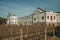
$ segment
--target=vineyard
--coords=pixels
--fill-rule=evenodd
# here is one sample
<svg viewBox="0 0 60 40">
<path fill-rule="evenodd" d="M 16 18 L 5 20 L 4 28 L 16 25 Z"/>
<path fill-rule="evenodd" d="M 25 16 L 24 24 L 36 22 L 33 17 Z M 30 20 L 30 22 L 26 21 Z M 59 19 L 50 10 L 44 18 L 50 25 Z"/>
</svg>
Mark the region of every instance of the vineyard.
<svg viewBox="0 0 60 40">
<path fill-rule="evenodd" d="M 45 38 L 45 26 L 43 24 L 42 26 L 39 24 L 34 24 L 32 25 L 0 25 L 0 40 L 44 40 Z M 46 26 L 46 30 L 47 38 L 48 40 L 53 37 L 53 27 L 51 26 Z"/>
</svg>

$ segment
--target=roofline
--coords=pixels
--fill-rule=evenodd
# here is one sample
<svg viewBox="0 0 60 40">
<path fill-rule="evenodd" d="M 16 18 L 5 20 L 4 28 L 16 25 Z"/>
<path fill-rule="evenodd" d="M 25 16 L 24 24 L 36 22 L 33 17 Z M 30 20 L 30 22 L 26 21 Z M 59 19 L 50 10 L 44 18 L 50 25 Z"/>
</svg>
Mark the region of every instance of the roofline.
<svg viewBox="0 0 60 40">
<path fill-rule="evenodd" d="M 54 12 L 56 13 L 60 13 L 60 12 Z"/>
<path fill-rule="evenodd" d="M 32 13 L 34 14 L 35 13 L 37 9 L 41 9 L 42 11 L 46 12 L 46 10 L 44 10 L 39 7 Z"/>
</svg>

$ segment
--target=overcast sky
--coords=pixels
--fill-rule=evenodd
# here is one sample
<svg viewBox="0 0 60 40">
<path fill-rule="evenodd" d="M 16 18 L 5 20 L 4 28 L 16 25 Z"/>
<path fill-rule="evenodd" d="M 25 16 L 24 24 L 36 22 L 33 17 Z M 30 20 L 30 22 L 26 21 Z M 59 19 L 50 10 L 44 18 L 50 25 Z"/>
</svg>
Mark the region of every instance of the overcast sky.
<svg viewBox="0 0 60 40">
<path fill-rule="evenodd" d="M 15 14 L 19 17 L 23 17 L 23 16 L 31 14 L 35 11 L 38 6 L 39 3 L 39 7 L 43 9 L 47 8 L 45 9 L 48 11 L 52 10 L 50 11 L 60 12 L 60 0 L 0 0 L 0 17 L 4 17 L 4 18 L 8 16 L 8 13 Z"/>
</svg>

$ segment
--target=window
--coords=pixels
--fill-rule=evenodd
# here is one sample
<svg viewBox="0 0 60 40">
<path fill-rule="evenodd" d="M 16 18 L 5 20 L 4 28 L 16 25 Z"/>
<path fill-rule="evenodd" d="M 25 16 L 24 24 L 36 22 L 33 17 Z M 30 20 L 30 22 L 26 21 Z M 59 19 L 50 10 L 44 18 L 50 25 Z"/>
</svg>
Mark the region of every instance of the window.
<svg viewBox="0 0 60 40">
<path fill-rule="evenodd" d="M 53 25 L 54 27 L 54 24 Z"/>
<path fill-rule="evenodd" d="M 51 15 L 50 20 L 52 20 L 52 16 Z"/>
<path fill-rule="evenodd" d="M 14 18 L 11 19 L 14 20 Z"/>
<path fill-rule="evenodd" d="M 40 11 L 36 12 L 39 13 L 39 12 Z"/>
<path fill-rule="evenodd" d="M 14 23 L 14 22 L 15 21 L 11 22 Z"/>
<path fill-rule="evenodd" d="M 12 19 L 12 17 L 9 18 Z"/>
<path fill-rule="evenodd" d="M 44 16 L 42 16 L 42 19 L 44 19 Z"/>
<path fill-rule="evenodd" d="M 49 16 L 47 16 L 47 19 L 49 19 Z"/>
<path fill-rule="evenodd" d="M 36 18 L 33 19 L 36 20 Z"/>
<path fill-rule="evenodd" d="M 54 15 L 54 19 L 55 21 L 55 17 Z"/>
</svg>

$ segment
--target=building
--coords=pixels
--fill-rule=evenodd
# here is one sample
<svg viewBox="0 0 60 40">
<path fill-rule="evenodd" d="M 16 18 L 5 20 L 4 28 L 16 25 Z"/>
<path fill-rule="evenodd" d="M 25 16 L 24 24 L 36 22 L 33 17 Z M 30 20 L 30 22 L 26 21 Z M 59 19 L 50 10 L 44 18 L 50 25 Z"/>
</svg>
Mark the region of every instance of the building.
<svg viewBox="0 0 60 40">
<path fill-rule="evenodd" d="M 31 25 L 32 23 L 32 16 L 30 14 L 29 16 L 21 17 L 20 19 L 20 23 L 23 25 Z"/>
<path fill-rule="evenodd" d="M 9 12 L 7 19 L 7 24 L 19 24 L 19 20 L 17 16 L 14 14 L 10 14 Z"/>
<path fill-rule="evenodd" d="M 39 15 L 41 12 L 42 14 L 46 11 L 41 9 L 40 11 L 40 8 L 37 8 L 35 12 L 33 14 L 23 17 L 20 18 L 22 24 L 25 25 L 31 25 L 32 23 L 36 23 L 40 21 L 39 18 L 38 14 Z"/>
<path fill-rule="evenodd" d="M 54 11 L 47 12 L 47 11 L 42 9 L 38 7 L 31 15 L 26 16 L 18 18 L 15 14 L 9 14 L 7 18 L 7 24 L 19 24 L 26 25 L 30 25 L 39 23 L 41 25 L 45 25 L 46 24 L 48 26 L 58 26 L 56 25 L 60 26 L 60 12 L 52 12 Z"/>
<path fill-rule="evenodd" d="M 57 18 L 56 13 L 55 13 L 52 11 L 48 12 L 46 12 L 46 24 L 50 26 L 56 26 L 57 24 Z"/>
<path fill-rule="evenodd" d="M 60 13 L 59 15 L 60 12 L 52 12 L 54 11 L 47 12 L 47 11 L 42 9 L 38 7 L 34 12 L 33 14 L 23 17 L 20 18 L 20 21 L 22 25 L 29 25 L 33 23 L 33 24 L 38 23 L 40 23 L 40 25 L 45 25 L 45 22 L 47 26 L 56 26 L 60 24 L 60 20 L 59 22 L 60 18 Z"/>
</svg>

